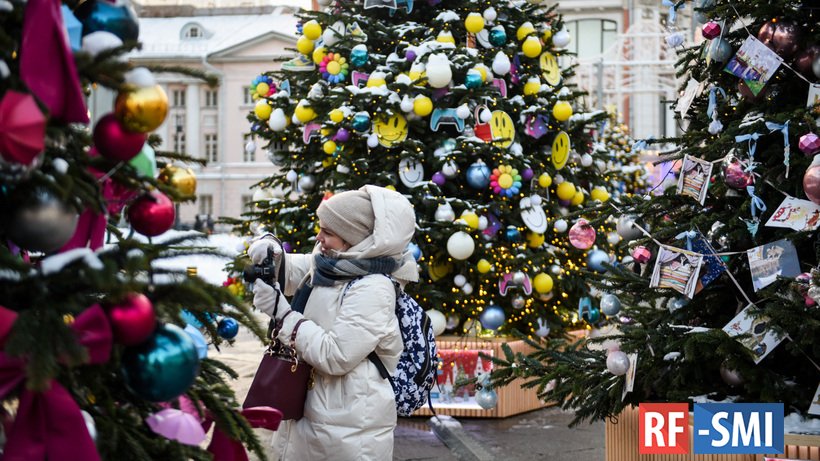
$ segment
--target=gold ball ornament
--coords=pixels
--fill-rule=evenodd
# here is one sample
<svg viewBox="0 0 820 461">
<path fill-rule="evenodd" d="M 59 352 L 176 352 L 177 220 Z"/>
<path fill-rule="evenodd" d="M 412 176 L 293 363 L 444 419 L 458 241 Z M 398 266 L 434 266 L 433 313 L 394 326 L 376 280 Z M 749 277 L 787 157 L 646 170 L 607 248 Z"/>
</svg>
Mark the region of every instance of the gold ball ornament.
<svg viewBox="0 0 820 461">
<path fill-rule="evenodd" d="M 485 24 L 483 16 L 478 13 L 474 12 L 469 14 L 465 20 L 464 24 L 467 31 L 474 34 L 479 32 L 483 29 Z"/>
<path fill-rule="evenodd" d="M 314 50 L 314 42 L 308 38 L 304 35 L 297 40 L 296 48 L 299 52 L 304 55 L 310 55 Z"/>
<path fill-rule="evenodd" d="M 271 105 L 269 104 L 267 100 L 258 100 L 254 108 L 254 112 L 257 117 L 261 120 L 267 120 L 269 119 L 273 109 Z"/>
<path fill-rule="evenodd" d="M 542 50 L 542 46 L 540 41 L 537 37 L 533 36 L 528 36 L 521 45 L 521 49 L 524 55 L 530 58 L 534 58 L 539 56 Z"/>
<path fill-rule="evenodd" d="M 552 180 L 551 176 L 547 173 L 543 173 L 539 176 L 538 181 L 538 183 L 540 187 L 547 188 L 552 184 Z"/>
<path fill-rule="evenodd" d="M 116 98 L 114 111 L 119 120 L 127 130 L 133 132 L 146 133 L 154 130 L 161 125 L 167 116 L 168 108 L 168 97 L 160 85 L 130 89 L 120 92 Z"/>
<path fill-rule="evenodd" d="M 306 123 L 316 118 L 317 113 L 303 100 L 299 102 L 294 110 L 294 117 L 302 123 Z"/>
<path fill-rule="evenodd" d="M 584 195 L 582 191 L 577 189 L 571 200 L 571 205 L 575 206 L 580 205 L 584 202 Z"/>
<path fill-rule="evenodd" d="M 268 94 L 270 90 L 270 86 L 266 83 L 265 82 L 261 82 L 257 84 L 255 89 L 257 98 L 258 97 L 266 97 Z"/>
<path fill-rule="evenodd" d="M 572 106 L 568 102 L 564 101 L 559 101 L 554 105 L 552 113 L 554 118 L 558 121 L 566 121 L 571 117 L 573 113 Z"/>
<path fill-rule="evenodd" d="M 317 65 L 321 64 L 327 54 L 327 50 L 325 47 L 321 46 L 316 48 L 315 48 L 312 53 L 312 58 L 313 62 Z"/>
<path fill-rule="evenodd" d="M 551 29 L 548 28 L 544 30 L 542 34 L 542 38 L 544 42 L 548 42 L 552 37 L 553 34 Z"/>
<path fill-rule="evenodd" d="M 196 177 L 193 171 L 189 168 L 180 167 L 172 165 L 168 165 L 161 170 L 158 177 L 158 181 L 173 188 L 181 195 L 190 197 L 195 196 L 197 183 Z"/>
<path fill-rule="evenodd" d="M 528 35 L 535 32 L 535 28 L 531 22 L 525 22 L 517 29 L 516 36 L 519 41 L 523 41 Z"/>
<path fill-rule="evenodd" d="M 413 110 L 416 115 L 422 117 L 429 115 L 433 109 L 433 104 L 432 100 L 428 97 L 424 95 L 418 95 L 413 101 Z"/>
<path fill-rule="evenodd" d="M 604 187 L 598 186 L 593 188 L 590 192 L 590 199 L 595 200 L 602 202 L 606 202 L 610 197 L 609 193 Z"/>
<path fill-rule="evenodd" d="M 541 80 L 537 77 L 532 77 L 527 80 L 524 86 L 523 91 L 524 95 L 532 96 L 538 94 L 540 90 L 541 86 Z"/>
<path fill-rule="evenodd" d="M 450 31 L 442 31 L 437 35 L 436 40 L 437 42 L 444 43 L 448 43 L 455 44 L 455 39 Z"/>
<path fill-rule="evenodd" d="M 532 284 L 533 287 L 537 292 L 542 294 L 550 292 L 553 289 L 554 283 L 551 277 L 547 274 L 543 273 L 538 273 L 534 278 Z"/>
<path fill-rule="evenodd" d="M 429 267 L 429 274 L 431 279 L 435 282 L 448 275 L 452 270 L 452 264 L 444 257 L 439 257 L 431 263 Z"/>
<path fill-rule="evenodd" d="M 482 259 L 478 261 L 477 266 L 477 270 L 482 274 L 486 273 L 490 271 L 492 267 L 491 263 L 485 259 Z"/>
<path fill-rule="evenodd" d="M 311 20 L 303 24 L 302 32 L 305 37 L 310 40 L 317 40 L 321 36 L 322 32 L 322 28 L 320 24 L 315 20 Z"/>
<path fill-rule="evenodd" d="M 344 112 L 340 109 L 332 109 L 329 114 L 329 118 L 335 123 L 339 123 L 343 121 L 344 117 Z"/>
<path fill-rule="evenodd" d="M 545 239 L 545 235 L 541 233 L 531 232 L 531 231 L 527 233 L 527 243 L 530 248 L 539 248 L 544 243 Z"/>
<path fill-rule="evenodd" d="M 479 218 L 477 214 L 471 211 L 464 211 L 461 216 L 460 219 L 464 220 L 471 229 L 478 229 L 479 225 Z"/>
<path fill-rule="evenodd" d="M 572 200 L 576 193 L 575 185 L 568 181 L 564 181 L 556 187 L 556 194 L 560 200 Z"/>
<path fill-rule="evenodd" d="M 334 141 L 330 140 L 327 141 L 323 143 L 323 150 L 327 155 L 331 155 L 336 152 L 337 145 Z"/>
</svg>

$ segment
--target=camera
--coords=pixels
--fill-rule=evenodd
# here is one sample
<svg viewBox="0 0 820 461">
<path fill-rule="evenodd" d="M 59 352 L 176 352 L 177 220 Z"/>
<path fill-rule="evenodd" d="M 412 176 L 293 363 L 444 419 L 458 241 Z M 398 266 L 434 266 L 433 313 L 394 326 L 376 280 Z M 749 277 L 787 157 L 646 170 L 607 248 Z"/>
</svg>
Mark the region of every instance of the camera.
<svg viewBox="0 0 820 461">
<path fill-rule="evenodd" d="M 274 263 L 274 254 L 273 250 L 269 248 L 266 257 L 261 264 L 255 265 L 249 265 L 244 268 L 243 273 L 244 282 L 251 283 L 258 279 L 269 285 L 273 286 L 276 280 L 276 271 L 277 269 Z"/>
</svg>

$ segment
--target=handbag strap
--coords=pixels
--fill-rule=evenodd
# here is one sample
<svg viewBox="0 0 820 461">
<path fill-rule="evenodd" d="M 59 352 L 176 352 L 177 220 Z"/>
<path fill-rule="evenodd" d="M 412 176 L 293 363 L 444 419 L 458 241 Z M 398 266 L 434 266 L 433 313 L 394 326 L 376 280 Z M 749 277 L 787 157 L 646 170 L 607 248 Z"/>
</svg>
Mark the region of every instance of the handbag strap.
<svg viewBox="0 0 820 461">
<path fill-rule="evenodd" d="M 297 333 L 299 328 L 303 322 L 307 321 L 307 319 L 303 317 L 303 318 L 299 319 L 295 325 L 292 331 L 290 341 L 291 347 L 294 347 Z"/>
</svg>

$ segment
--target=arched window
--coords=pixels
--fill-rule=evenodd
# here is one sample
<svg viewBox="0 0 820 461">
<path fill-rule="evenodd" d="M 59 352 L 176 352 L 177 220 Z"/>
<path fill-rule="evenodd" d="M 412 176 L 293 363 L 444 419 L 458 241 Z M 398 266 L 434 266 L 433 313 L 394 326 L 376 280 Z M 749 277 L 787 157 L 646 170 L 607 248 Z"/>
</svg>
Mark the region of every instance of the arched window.
<svg viewBox="0 0 820 461">
<path fill-rule="evenodd" d="M 194 23 L 188 23 L 182 28 L 181 37 L 184 40 L 196 40 L 205 38 L 205 30 L 200 24 Z"/>
<path fill-rule="evenodd" d="M 579 58 L 585 58 L 600 55 L 615 42 L 618 30 L 618 26 L 616 21 L 604 19 L 580 19 L 566 22 L 565 26 L 572 38 L 568 48 L 569 51 L 576 53 Z"/>
</svg>

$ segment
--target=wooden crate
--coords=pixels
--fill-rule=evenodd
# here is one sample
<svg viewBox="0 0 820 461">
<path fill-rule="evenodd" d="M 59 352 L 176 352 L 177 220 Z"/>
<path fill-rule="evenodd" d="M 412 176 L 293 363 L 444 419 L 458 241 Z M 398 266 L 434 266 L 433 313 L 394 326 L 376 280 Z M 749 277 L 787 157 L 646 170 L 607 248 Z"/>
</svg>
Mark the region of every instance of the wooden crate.
<svg viewBox="0 0 820 461">
<path fill-rule="evenodd" d="M 627 407 L 617 418 L 606 422 L 605 432 L 606 436 L 606 461 L 763 461 L 765 456 L 778 458 L 820 461 L 820 436 L 795 435 L 785 434 L 784 454 L 780 455 L 695 455 L 691 453 L 684 455 L 640 455 L 638 450 L 639 438 L 638 434 L 639 416 L 637 407 Z M 693 430 L 690 426 L 690 438 L 689 445 L 691 450 Z"/>
<path fill-rule="evenodd" d="M 529 353 L 531 349 L 524 341 L 507 338 L 468 338 L 453 336 L 441 336 L 436 339 L 437 347 L 444 363 L 440 370 L 439 380 L 440 384 L 433 389 L 433 406 L 437 414 L 461 417 L 502 418 L 542 408 L 549 405 L 538 398 L 534 389 L 523 389 L 519 386 L 523 380 L 517 379 L 507 386 L 495 389 L 499 399 L 496 407 L 488 410 L 482 408 L 473 400 L 474 392 L 472 388 L 462 389 L 460 395 L 447 397 L 446 384 L 455 380 L 460 370 L 467 378 L 490 371 L 492 362 L 482 362 L 478 356 L 479 350 L 497 357 L 503 357 L 502 344 L 508 343 L 513 352 Z M 433 416 L 426 406 L 414 412 L 414 416 Z"/>
</svg>

